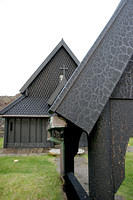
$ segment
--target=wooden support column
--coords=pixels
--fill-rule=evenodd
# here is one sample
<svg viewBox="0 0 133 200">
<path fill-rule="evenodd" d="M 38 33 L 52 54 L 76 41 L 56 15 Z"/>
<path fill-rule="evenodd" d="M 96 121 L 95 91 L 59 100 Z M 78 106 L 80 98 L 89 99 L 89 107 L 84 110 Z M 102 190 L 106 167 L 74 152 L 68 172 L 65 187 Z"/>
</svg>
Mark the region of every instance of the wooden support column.
<svg viewBox="0 0 133 200">
<path fill-rule="evenodd" d="M 74 156 L 77 154 L 78 150 L 79 143 L 80 137 L 82 133 L 81 129 L 77 128 L 77 127 L 70 124 L 68 124 L 68 125 L 64 130 L 64 172 L 65 176 L 68 172 L 73 172 L 74 174 Z"/>
<path fill-rule="evenodd" d="M 112 134 L 110 124 L 110 104 L 108 103 L 104 109 L 104 111 L 98 121 L 89 137 L 89 145 L 88 143 L 89 151 L 89 190 L 90 196 L 92 199 L 99 200 L 114 200 L 113 175 L 112 177 Z"/>
</svg>

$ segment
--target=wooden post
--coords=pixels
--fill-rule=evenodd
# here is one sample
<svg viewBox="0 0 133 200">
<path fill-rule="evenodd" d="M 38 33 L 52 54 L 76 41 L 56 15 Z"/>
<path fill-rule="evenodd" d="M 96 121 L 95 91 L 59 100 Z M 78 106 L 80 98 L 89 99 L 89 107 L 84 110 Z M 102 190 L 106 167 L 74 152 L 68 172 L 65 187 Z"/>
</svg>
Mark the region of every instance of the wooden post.
<svg viewBox="0 0 133 200">
<path fill-rule="evenodd" d="M 74 174 L 74 158 L 78 151 L 80 137 L 82 133 L 82 130 L 79 128 L 71 124 L 67 124 L 69 125 L 64 129 L 64 171 L 65 175 L 69 172 L 73 172 Z"/>
</svg>

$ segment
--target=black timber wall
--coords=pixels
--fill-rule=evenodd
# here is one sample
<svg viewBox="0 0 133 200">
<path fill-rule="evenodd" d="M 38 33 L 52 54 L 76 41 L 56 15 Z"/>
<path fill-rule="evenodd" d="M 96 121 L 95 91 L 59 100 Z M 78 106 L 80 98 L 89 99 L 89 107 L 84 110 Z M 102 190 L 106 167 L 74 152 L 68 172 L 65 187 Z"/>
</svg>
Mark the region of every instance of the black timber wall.
<svg viewBox="0 0 133 200">
<path fill-rule="evenodd" d="M 133 136 L 133 100 L 129 99 L 110 99 L 101 115 L 92 132 L 89 137 L 89 145 L 88 143 L 89 150 L 89 182 L 90 188 L 89 187 L 90 194 L 91 199 L 105 200 L 114 200 L 114 195 L 119 188 L 125 177 L 125 156 L 129 138 Z"/>
<path fill-rule="evenodd" d="M 5 129 L 4 146 L 5 148 L 12 147 L 19 147 L 32 148 L 39 147 L 37 148 L 48 147 L 52 147 L 53 145 L 54 144 L 48 141 L 47 140 L 47 128 L 48 118 L 6 118 Z"/>
<path fill-rule="evenodd" d="M 52 142 L 48 141 L 47 140 L 47 135 L 48 133 L 47 128 L 48 122 L 48 118 L 15 118 L 11 117 L 13 118 L 5 118 L 5 125 L 4 144 L 4 148 L 22 147 L 25 148 L 35 148 L 50 147 L 54 147 L 54 145 Z M 85 133 L 84 132 L 81 136 L 79 143 L 79 147 L 86 147 L 87 145 L 87 138 Z"/>
<path fill-rule="evenodd" d="M 98 200 L 114 200 L 114 195 L 119 188 L 125 177 L 125 156 L 128 143 L 130 137 L 133 137 L 133 83 L 133 56 L 132 56 L 121 78 L 113 92 L 110 98 L 91 133 L 89 136 L 89 145 L 88 143 L 89 151 L 89 182 L 90 188 L 89 187 L 90 194 L 90 198 Z"/>
</svg>

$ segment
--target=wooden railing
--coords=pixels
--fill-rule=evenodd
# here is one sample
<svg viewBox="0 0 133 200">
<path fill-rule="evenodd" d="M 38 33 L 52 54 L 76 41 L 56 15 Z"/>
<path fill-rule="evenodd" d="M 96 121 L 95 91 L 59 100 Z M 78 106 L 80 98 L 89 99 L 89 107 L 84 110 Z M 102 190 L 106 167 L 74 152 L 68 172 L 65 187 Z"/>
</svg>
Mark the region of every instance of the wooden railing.
<svg viewBox="0 0 133 200">
<path fill-rule="evenodd" d="M 64 178 L 65 180 L 64 190 L 65 190 L 68 200 L 91 200 L 91 199 L 83 188 L 82 186 L 74 175 L 74 173 L 70 172 L 71 173 L 67 173 Z"/>
</svg>

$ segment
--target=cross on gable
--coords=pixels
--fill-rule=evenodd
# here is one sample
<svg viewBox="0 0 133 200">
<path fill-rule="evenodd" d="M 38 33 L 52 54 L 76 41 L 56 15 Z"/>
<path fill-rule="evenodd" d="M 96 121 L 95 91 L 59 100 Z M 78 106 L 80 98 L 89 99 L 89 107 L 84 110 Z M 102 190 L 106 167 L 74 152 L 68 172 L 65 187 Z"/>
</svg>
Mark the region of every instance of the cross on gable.
<svg viewBox="0 0 133 200">
<path fill-rule="evenodd" d="M 66 70 L 68 70 L 68 69 L 63 63 L 63 67 L 60 67 L 60 70 L 63 70 L 63 77 L 65 77 Z"/>
</svg>

